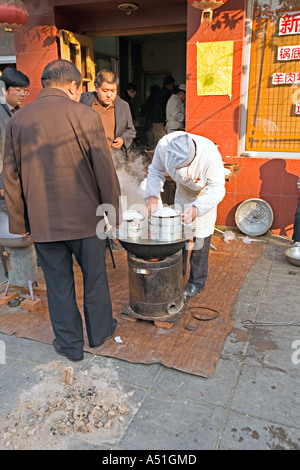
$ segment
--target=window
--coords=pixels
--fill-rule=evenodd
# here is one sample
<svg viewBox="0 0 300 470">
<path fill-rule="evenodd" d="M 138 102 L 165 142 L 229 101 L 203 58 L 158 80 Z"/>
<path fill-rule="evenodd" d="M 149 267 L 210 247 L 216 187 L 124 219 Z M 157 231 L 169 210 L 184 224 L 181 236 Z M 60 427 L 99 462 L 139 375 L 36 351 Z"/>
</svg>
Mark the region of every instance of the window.
<svg viewBox="0 0 300 470">
<path fill-rule="evenodd" d="M 253 14 L 252 35 L 248 92 L 247 119 L 245 145 L 246 152 L 299 152 L 300 146 L 300 2 L 296 0 L 259 0 L 254 2 Z"/>
</svg>

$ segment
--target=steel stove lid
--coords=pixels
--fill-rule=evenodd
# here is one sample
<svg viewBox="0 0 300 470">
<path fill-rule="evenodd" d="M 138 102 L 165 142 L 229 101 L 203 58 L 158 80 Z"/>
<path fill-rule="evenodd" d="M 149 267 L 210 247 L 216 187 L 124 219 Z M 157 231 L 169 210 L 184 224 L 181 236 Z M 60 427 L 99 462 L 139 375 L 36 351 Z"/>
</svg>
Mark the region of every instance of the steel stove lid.
<svg viewBox="0 0 300 470">
<path fill-rule="evenodd" d="M 240 230 L 243 233 L 250 236 L 259 236 L 265 234 L 270 228 L 273 222 L 273 211 L 270 205 L 265 201 L 261 199 L 254 198 L 245 201 L 240 204 L 236 211 L 235 216 L 235 221 L 237 226 Z"/>
</svg>

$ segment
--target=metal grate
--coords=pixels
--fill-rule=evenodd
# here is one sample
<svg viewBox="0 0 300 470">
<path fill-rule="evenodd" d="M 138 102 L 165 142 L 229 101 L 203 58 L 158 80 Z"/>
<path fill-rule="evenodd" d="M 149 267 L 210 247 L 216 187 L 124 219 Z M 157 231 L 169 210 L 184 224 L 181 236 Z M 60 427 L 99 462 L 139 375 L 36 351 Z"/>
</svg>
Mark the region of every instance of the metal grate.
<svg viewBox="0 0 300 470">
<path fill-rule="evenodd" d="M 300 46 L 300 35 L 279 35 L 279 19 L 286 13 L 281 11 L 272 17 L 264 18 L 259 18 L 256 10 L 254 15 L 251 52 L 247 123 L 246 142 L 246 150 L 255 151 L 299 152 L 300 145 L 300 115 L 296 115 L 296 101 L 300 101 L 300 83 L 294 84 L 272 84 L 273 74 L 282 73 L 300 73 L 300 60 L 278 60 L 278 47 Z"/>
</svg>

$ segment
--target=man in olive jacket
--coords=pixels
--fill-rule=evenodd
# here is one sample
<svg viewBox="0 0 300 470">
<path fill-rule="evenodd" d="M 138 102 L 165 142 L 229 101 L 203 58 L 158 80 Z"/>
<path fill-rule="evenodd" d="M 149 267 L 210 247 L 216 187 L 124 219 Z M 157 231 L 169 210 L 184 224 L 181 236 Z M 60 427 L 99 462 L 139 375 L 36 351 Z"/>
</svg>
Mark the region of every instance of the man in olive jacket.
<svg viewBox="0 0 300 470">
<path fill-rule="evenodd" d="M 7 127 L 4 160 L 3 179 L 11 233 L 26 235 L 31 234 L 46 281 L 49 311 L 55 337 L 53 344 L 55 351 L 73 360 L 82 360 L 84 341 L 81 315 L 76 302 L 73 272 L 73 254 L 81 267 L 84 284 L 84 311 L 89 347 L 96 347 L 112 336 L 116 327 L 116 320 L 112 320 L 112 309 L 105 264 L 106 242 L 95 232 L 100 219 L 96 214 L 99 204 L 111 205 L 116 221 L 110 219 L 110 223 L 118 225 L 120 187 L 107 144 L 101 121 L 96 112 L 79 103 L 81 92 L 81 74 L 70 61 L 56 60 L 47 65 L 42 74 L 42 88 L 36 100 L 20 110 L 11 119 Z"/>
</svg>

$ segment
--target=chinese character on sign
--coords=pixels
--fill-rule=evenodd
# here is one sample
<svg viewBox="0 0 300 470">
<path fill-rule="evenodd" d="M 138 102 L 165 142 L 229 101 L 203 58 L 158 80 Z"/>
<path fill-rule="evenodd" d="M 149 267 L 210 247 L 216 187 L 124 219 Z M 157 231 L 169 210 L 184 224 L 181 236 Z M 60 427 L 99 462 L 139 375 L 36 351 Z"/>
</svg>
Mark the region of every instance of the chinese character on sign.
<svg viewBox="0 0 300 470">
<path fill-rule="evenodd" d="M 285 83 L 296 83 L 296 73 L 286 73 L 285 76 Z"/>
<path fill-rule="evenodd" d="M 273 73 L 272 79 L 272 83 L 273 85 L 284 84 L 296 84 L 300 83 L 300 72 L 296 73 L 297 72 L 292 72 L 290 73 Z"/>
<path fill-rule="evenodd" d="M 295 114 L 300 115 L 300 102 L 296 102 L 296 107 Z"/>
<path fill-rule="evenodd" d="M 296 34 L 300 33 L 300 12 L 294 12 L 290 14 L 288 13 L 281 17 L 279 23 L 279 35 L 283 35 Z"/>
<path fill-rule="evenodd" d="M 300 60 L 300 45 L 295 45 L 297 46 L 288 46 L 280 47 L 278 48 L 278 52 L 277 59 L 280 60 Z"/>
<path fill-rule="evenodd" d="M 285 83 L 284 78 L 284 74 L 282 73 L 274 73 L 273 76 L 272 80 L 272 84 L 279 84 L 283 83 L 283 84 Z"/>
</svg>

